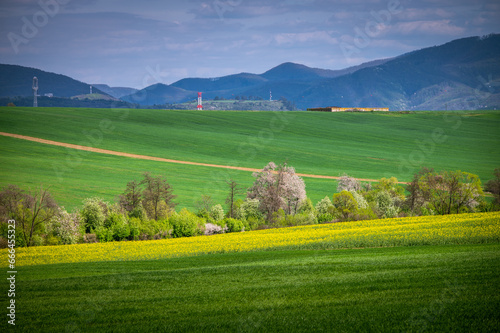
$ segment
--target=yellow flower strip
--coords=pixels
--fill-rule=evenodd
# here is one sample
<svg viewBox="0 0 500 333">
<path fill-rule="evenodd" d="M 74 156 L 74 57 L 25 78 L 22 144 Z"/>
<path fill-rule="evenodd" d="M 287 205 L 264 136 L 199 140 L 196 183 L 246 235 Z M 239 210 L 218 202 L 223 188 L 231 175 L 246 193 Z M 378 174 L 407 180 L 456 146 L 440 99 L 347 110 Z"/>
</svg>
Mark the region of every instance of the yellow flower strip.
<svg viewBox="0 0 500 333">
<path fill-rule="evenodd" d="M 361 221 L 296 227 L 207 236 L 149 241 L 119 242 L 24 248 L 16 248 L 16 266 L 64 263 L 134 260 L 149 260 L 214 253 L 236 252 L 291 248 L 299 249 L 344 248 L 390 246 L 400 246 L 438 244 L 450 244 L 500 242 L 500 212 L 487 213 L 417 217 Z M 5 249 L 0 251 L 4 258 L 8 257 Z"/>
</svg>

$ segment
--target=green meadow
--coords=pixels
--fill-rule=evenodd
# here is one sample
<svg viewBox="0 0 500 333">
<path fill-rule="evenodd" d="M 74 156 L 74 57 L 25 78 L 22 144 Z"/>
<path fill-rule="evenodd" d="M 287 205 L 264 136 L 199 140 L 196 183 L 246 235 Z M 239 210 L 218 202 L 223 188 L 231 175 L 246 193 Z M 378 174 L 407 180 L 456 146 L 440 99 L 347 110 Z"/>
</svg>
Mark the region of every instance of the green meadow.
<svg viewBox="0 0 500 333">
<path fill-rule="evenodd" d="M 500 324 L 500 296 L 497 289 L 500 284 L 500 244 L 476 244 L 333 250 L 297 250 L 218 254 L 150 261 L 127 261 L 29 266 L 19 268 L 16 283 L 16 331 L 34 332 L 351 332 L 497 332 Z M 6 279 L 2 279 L 2 291 L 7 287 Z"/>
<path fill-rule="evenodd" d="M 330 249 L 297 249 L 211 254 L 155 260 L 95 262 L 16 266 L 16 331 L 29 332 L 406 332 L 494 332 L 500 330 L 500 244 L 493 240 L 466 243 L 455 242 L 401 247 Z M 401 181 L 410 181 L 414 172 L 424 165 L 439 170 L 463 170 L 479 175 L 484 183 L 500 165 L 498 146 L 500 142 L 500 111 L 332 113 L 284 112 L 130 110 L 1 107 L 0 112 L 0 131 L 117 151 L 179 160 L 262 169 L 270 161 L 292 165 L 298 173 L 337 176 L 345 173 L 360 178 L 396 177 Z M 144 172 L 164 175 L 173 188 L 180 207 L 193 208 L 202 195 L 212 195 L 216 203 L 223 203 L 227 193 L 226 180 L 235 179 L 244 187 L 252 186 L 253 178 L 250 172 L 142 160 L 81 151 L 0 136 L 0 186 L 15 184 L 23 188 L 49 187 L 57 202 L 69 209 L 80 206 L 82 199 L 97 196 L 113 202 L 130 180 L 141 179 Z M 305 178 L 307 195 L 315 202 L 335 192 L 337 183 L 332 180 Z M 0 281 L 1 304 L 7 304 L 8 280 L 4 278 Z M 8 326 L 5 305 L 4 318 L 0 325 L 1 332 Z M 7 256 L 2 256 L 1 268 L 6 272 Z"/>
<path fill-rule="evenodd" d="M 227 180 L 234 179 L 244 188 L 250 187 L 254 179 L 251 172 L 196 166 L 150 161 L 86 152 L 71 150 L 65 148 L 0 136 L 0 159 L 2 167 L 0 174 L 0 185 L 14 184 L 34 190 L 41 186 L 48 187 L 58 203 L 69 210 L 81 206 L 83 199 L 97 196 L 112 202 L 117 200 L 117 196 L 123 192 L 127 183 L 132 180 L 142 180 L 144 171 L 164 175 L 174 190 L 174 194 L 178 196 L 175 201 L 179 204 L 177 210 L 184 208 L 195 210 L 196 202 L 204 195 L 211 195 L 215 202 L 223 204 L 227 195 Z M 325 195 L 334 193 L 336 188 L 336 180 L 306 179 L 308 195 L 314 202 L 321 200 Z"/>
<path fill-rule="evenodd" d="M 336 176 L 346 173 L 354 177 L 375 179 L 394 176 L 401 181 L 409 181 L 414 173 L 423 165 L 439 170 L 460 170 L 478 174 L 484 183 L 491 178 L 493 170 L 500 166 L 500 155 L 497 150 L 500 139 L 500 112 L 494 111 L 340 113 L 286 112 L 132 110 L 119 109 L 40 108 L 1 107 L 0 112 L 0 131 L 130 153 L 188 161 L 255 168 L 260 169 L 270 162 L 281 163 L 287 161 L 299 173 Z M 50 186 L 55 197 L 68 208 L 78 205 L 83 198 L 96 195 L 112 200 L 124 190 L 127 181 L 141 178 L 141 174 L 146 171 L 165 175 L 178 197 L 179 207 L 193 208 L 194 202 L 204 194 L 211 194 L 221 204 L 226 196 L 225 181 L 232 177 L 246 187 L 251 186 L 253 179 L 250 172 L 246 172 L 146 161 L 82 152 L 2 137 L 0 161 L 2 168 L 0 175 L 0 185 L 14 183 L 22 186 Z M 307 178 L 306 183 L 308 196 L 315 202 L 334 193 L 336 188 L 336 181 Z"/>
</svg>

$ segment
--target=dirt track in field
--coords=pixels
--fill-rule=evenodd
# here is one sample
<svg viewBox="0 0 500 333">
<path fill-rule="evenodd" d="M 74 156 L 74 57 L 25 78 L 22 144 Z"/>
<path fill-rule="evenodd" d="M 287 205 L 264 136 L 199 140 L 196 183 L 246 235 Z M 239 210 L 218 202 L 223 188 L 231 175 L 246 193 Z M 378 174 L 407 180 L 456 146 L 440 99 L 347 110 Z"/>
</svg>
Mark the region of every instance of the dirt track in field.
<svg viewBox="0 0 500 333">
<path fill-rule="evenodd" d="M 23 135 L 0 132 L 0 135 L 9 137 L 56 146 L 86 151 L 96 153 L 132 158 L 146 160 L 170 163 L 199 166 L 218 168 L 228 169 L 251 172 L 257 172 L 262 171 L 259 169 L 241 167 L 220 165 L 186 161 L 182 161 L 150 156 L 142 155 L 120 152 L 97 148 L 66 143 L 49 140 L 33 137 Z M 341 177 L 318 175 L 296 173 L 301 177 L 323 179 L 328 179 L 337 180 Z M 359 181 L 378 182 L 378 180 L 370 179 L 364 179 L 360 178 Z"/>
</svg>

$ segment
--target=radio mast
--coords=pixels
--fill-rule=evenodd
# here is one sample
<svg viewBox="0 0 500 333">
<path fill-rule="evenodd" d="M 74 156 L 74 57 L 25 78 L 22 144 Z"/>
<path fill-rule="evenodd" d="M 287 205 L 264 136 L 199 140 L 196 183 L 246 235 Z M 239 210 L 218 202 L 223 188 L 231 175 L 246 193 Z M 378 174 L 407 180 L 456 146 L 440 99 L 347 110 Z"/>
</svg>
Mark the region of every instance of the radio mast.
<svg viewBox="0 0 500 333">
<path fill-rule="evenodd" d="M 197 110 L 203 110 L 202 103 L 202 92 L 198 92 L 198 103 Z"/>
<path fill-rule="evenodd" d="M 33 78 L 33 83 L 32 87 L 34 95 L 33 106 L 33 107 L 37 107 L 38 106 L 37 99 L 38 84 L 38 80 L 36 76 L 34 77 Z"/>
</svg>

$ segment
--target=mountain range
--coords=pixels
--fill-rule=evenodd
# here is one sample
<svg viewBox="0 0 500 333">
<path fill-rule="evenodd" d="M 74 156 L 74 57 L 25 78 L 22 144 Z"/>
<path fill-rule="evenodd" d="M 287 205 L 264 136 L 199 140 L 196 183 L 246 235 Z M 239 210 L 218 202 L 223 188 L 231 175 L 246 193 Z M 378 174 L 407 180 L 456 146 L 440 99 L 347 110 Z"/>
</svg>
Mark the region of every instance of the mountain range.
<svg viewBox="0 0 500 333">
<path fill-rule="evenodd" d="M 492 109 L 500 107 L 500 34 L 492 34 L 487 36 L 463 38 L 442 45 L 430 47 L 404 54 L 394 58 L 378 60 L 341 70 L 333 70 L 314 68 L 290 62 L 284 63 L 261 74 L 243 73 L 214 78 L 185 78 L 169 85 L 158 83 L 138 91 L 134 89 L 96 84 L 92 85 L 100 92 L 128 102 L 146 106 L 181 103 L 196 99 L 198 92 L 203 92 L 204 99 L 224 98 L 233 99 L 237 96 L 269 99 L 270 91 L 275 99 L 283 97 L 292 102 L 300 109 L 331 106 L 352 107 L 388 107 L 392 110 Z M 0 96 L 32 96 L 31 81 L 33 76 L 39 77 L 40 87 L 44 84 L 44 89 L 59 97 L 69 97 L 87 93 L 89 85 L 64 76 L 13 65 L 0 65 Z"/>
</svg>

